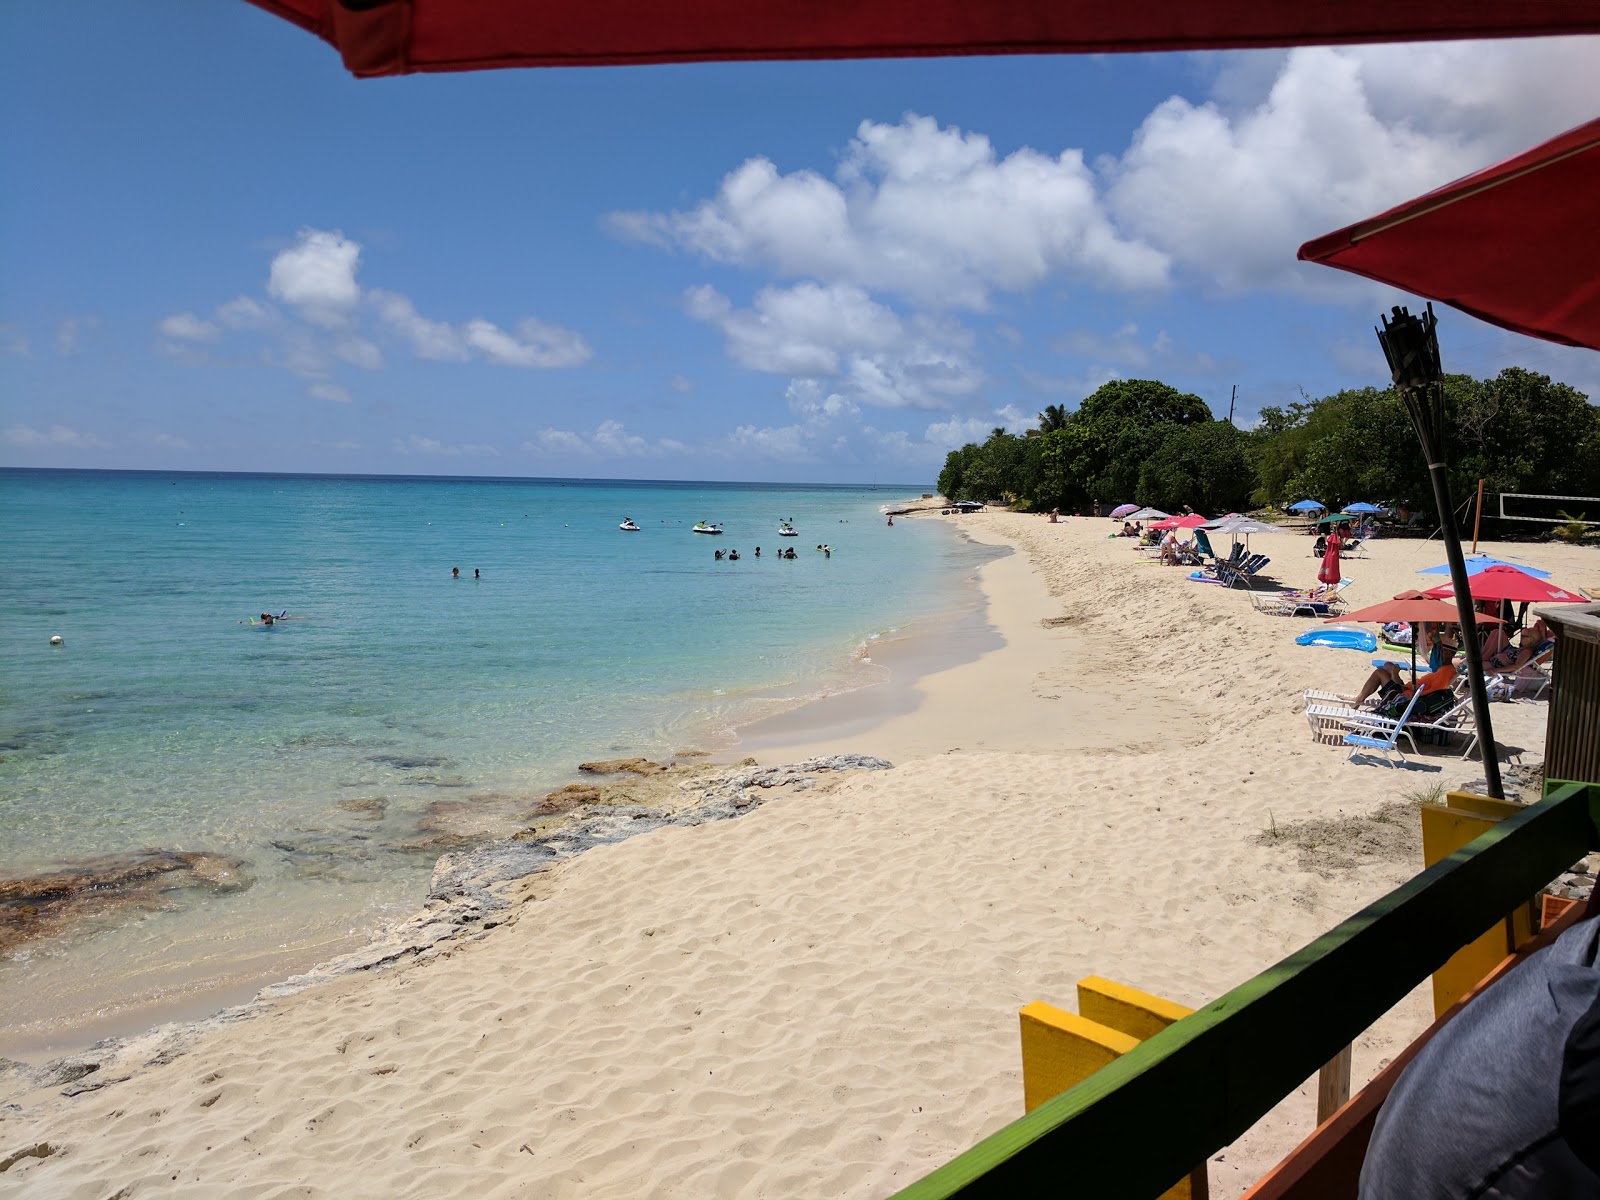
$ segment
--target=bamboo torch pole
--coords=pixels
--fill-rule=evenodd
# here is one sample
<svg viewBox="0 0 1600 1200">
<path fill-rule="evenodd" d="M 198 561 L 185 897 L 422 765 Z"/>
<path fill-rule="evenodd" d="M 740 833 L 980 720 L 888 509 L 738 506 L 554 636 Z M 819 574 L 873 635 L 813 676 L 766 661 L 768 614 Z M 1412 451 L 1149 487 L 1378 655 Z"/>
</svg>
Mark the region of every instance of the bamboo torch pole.
<svg viewBox="0 0 1600 1200">
<path fill-rule="evenodd" d="M 1472 553 L 1476 555 L 1478 544 L 1481 521 L 1483 501 L 1484 479 L 1480 478 L 1477 491 L 1477 501 L 1474 530 Z"/>
</svg>

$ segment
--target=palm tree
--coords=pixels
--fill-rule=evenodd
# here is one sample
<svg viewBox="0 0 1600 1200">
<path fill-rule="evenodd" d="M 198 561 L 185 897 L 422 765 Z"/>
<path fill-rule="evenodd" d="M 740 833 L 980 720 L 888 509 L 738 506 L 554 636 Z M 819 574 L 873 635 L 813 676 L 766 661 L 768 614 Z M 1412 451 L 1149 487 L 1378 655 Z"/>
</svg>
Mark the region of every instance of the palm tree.
<svg viewBox="0 0 1600 1200">
<path fill-rule="evenodd" d="M 1038 414 L 1040 433 L 1047 433 L 1067 427 L 1068 415 L 1064 405 L 1060 404 L 1047 405 L 1044 410 Z"/>
</svg>

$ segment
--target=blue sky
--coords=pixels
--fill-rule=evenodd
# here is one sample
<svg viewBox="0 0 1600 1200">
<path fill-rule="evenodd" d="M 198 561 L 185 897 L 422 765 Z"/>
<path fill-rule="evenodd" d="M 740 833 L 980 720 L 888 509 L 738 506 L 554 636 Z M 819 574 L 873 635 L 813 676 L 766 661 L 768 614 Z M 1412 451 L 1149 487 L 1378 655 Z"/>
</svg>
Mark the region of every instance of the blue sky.
<svg viewBox="0 0 1600 1200">
<path fill-rule="evenodd" d="M 1370 325 L 1396 294 L 1293 259 L 1297 244 L 1516 151 L 1600 112 L 1600 39 L 1212 54 L 676 66 L 474 73 L 356 82 L 321 42 L 245 3 L 110 5 L 66 1 L 0 10 L 0 465 L 829 481 L 931 480 L 949 449 L 1001 425 L 1020 432 L 1046 404 L 1076 402 L 1110 377 L 1156 377 L 1203 396 L 1222 417 L 1237 384 L 1241 425 L 1262 407 L 1386 378 Z M 1440 328 L 1447 368 L 1481 374 L 1526 364 L 1600 397 L 1598 358 L 1504 333 L 1447 310 Z"/>
</svg>

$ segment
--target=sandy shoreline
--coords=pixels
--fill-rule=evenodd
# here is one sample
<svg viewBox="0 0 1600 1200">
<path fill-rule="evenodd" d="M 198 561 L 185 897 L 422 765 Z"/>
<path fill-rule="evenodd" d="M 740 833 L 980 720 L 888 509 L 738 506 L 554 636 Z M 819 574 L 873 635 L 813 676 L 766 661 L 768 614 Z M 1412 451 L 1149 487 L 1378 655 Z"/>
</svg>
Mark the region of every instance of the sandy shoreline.
<svg viewBox="0 0 1600 1200">
<path fill-rule="evenodd" d="M 1352 860 L 1257 841 L 1262 830 L 1311 818 L 1358 817 L 1435 785 L 1457 786 L 1477 776 L 1474 764 L 1435 752 L 1414 772 L 1348 764 L 1340 750 L 1312 743 L 1297 702 L 1305 686 L 1354 687 L 1364 657 L 1292 645 L 1305 623 L 1255 614 L 1243 594 L 1186 582 L 1181 571 L 1141 565 L 1104 522 L 989 514 L 960 519 L 970 536 L 1018 547 L 981 574 L 1000 648 L 917 681 L 917 708 L 873 723 L 860 694 L 746 735 L 740 747 L 765 765 L 847 751 L 889 758 L 894 770 L 844 774 L 731 821 L 669 828 L 588 851 L 541 876 L 499 929 L 414 965 L 341 980 L 274 1002 L 266 1013 L 203 1034 L 180 1056 L 75 1100 L 36 1094 L 0 1116 L 0 1161 L 26 1145 L 53 1147 L 0 1173 L 0 1187 L 97 1198 L 127 1187 L 172 1193 L 610 1196 L 886 1195 L 1021 1113 L 1016 1010 L 1035 998 L 1069 1007 L 1077 978 L 1101 973 L 1196 1006 L 1251 976 L 1408 876 L 1421 864 L 1401 856 Z M 1312 1100 L 1303 1088 L 1212 1165 L 1214 1195 L 1235 1195 L 1310 1128 Z M 1415 585 L 1414 570 L 1443 559 L 1438 544 L 1395 540 L 1348 564 L 1357 604 Z M 1416 993 L 1357 1044 L 1355 1074 L 1365 1079 L 1426 1021 L 1428 1004 Z M 1600 555 L 1569 547 L 1482 547 L 1550 569 L 1567 586 L 1600 585 Z M 1496 705 L 1498 740 L 1535 764 L 1542 746 L 1544 705 Z M 1258 538 L 1285 583 L 1307 584 L 1315 573 L 1307 538 Z"/>
</svg>

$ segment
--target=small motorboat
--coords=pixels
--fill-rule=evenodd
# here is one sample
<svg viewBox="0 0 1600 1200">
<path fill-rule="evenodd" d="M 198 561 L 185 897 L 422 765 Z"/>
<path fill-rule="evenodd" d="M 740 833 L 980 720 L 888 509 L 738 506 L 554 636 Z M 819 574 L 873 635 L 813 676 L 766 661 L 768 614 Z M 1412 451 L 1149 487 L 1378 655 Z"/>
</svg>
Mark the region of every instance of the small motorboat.
<svg viewBox="0 0 1600 1200">
<path fill-rule="evenodd" d="M 798 534 L 795 528 L 787 522 L 780 522 L 778 529 L 778 535 L 786 537 L 797 537 Z"/>
<path fill-rule="evenodd" d="M 640 531 L 640 527 L 633 522 L 631 518 L 626 518 L 619 524 L 619 529 L 623 531 Z"/>
<path fill-rule="evenodd" d="M 721 535 L 724 531 L 720 525 L 710 523 L 703 521 L 699 521 L 692 528 L 692 532 L 702 534 L 714 534 Z"/>
</svg>

